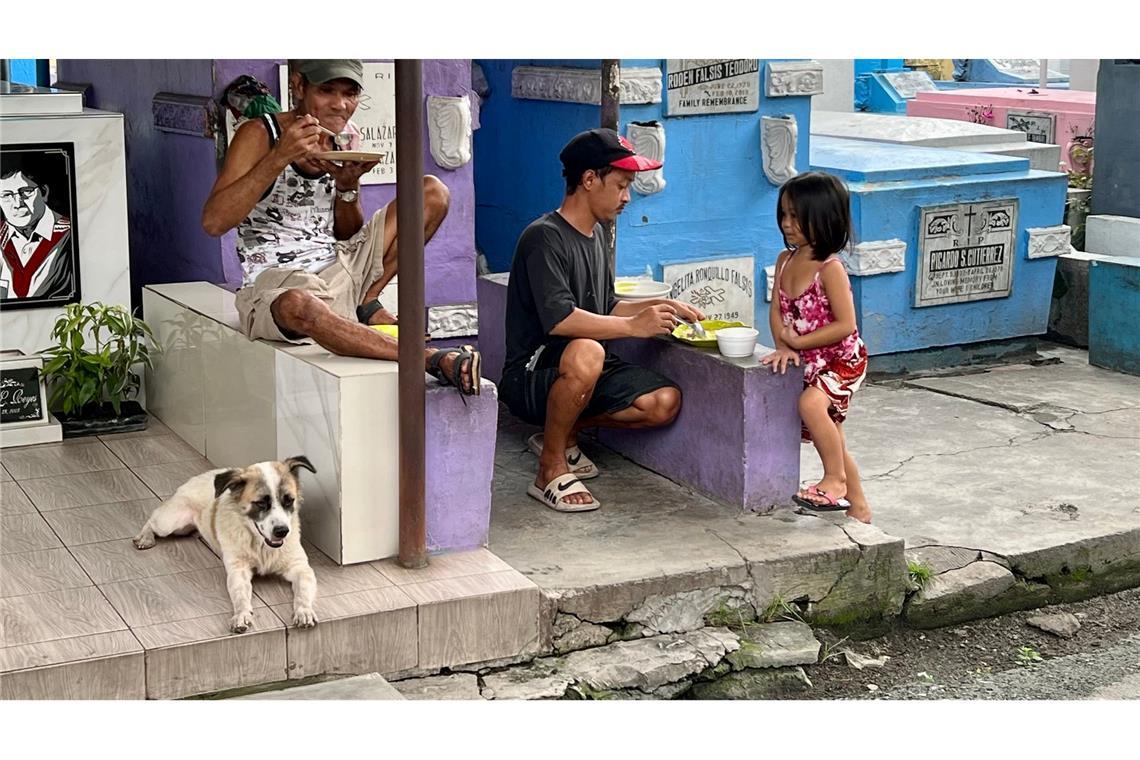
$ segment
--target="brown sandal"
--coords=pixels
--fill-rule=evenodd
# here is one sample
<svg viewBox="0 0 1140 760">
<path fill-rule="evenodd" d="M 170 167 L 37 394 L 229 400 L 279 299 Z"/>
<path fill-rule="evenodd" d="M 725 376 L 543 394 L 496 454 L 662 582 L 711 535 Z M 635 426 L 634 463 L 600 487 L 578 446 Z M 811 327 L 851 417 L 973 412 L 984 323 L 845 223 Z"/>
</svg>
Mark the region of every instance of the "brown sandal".
<svg viewBox="0 0 1140 760">
<path fill-rule="evenodd" d="M 464 345 L 458 348 L 441 349 L 432 354 L 428 361 L 428 373 L 439 380 L 440 384 L 455 386 L 464 396 L 480 395 L 481 389 L 481 353 L 469 345 Z M 441 366 L 442 359 L 449 354 L 456 354 L 455 359 L 450 376 L 444 372 Z M 465 387 L 464 380 L 470 383 Z"/>
</svg>

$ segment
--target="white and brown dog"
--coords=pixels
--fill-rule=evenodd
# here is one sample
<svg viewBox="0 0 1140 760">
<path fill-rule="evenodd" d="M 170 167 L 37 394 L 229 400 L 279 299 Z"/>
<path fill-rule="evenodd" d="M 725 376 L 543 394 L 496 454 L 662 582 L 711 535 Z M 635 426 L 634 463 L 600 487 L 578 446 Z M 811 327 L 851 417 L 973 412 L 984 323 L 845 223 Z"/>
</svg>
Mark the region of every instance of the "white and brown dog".
<svg viewBox="0 0 1140 760">
<path fill-rule="evenodd" d="M 316 580 L 300 541 L 300 524 L 298 513 L 302 498 L 297 470 L 304 468 L 315 473 L 315 469 L 305 456 L 295 456 L 282 461 L 261 462 L 242 469 L 216 469 L 191 478 L 155 510 L 133 541 L 139 550 L 154 547 L 156 536 L 185 535 L 196 530 L 222 558 L 227 574 L 227 587 L 234 611 L 229 628 L 235 633 L 242 633 L 252 626 L 252 575 L 279 574 L 292 585 L 294 606 L 293 624 L 299 627 L 310 627 L 318 623 L 313 608 L 316 592 Z"/>
</svg>

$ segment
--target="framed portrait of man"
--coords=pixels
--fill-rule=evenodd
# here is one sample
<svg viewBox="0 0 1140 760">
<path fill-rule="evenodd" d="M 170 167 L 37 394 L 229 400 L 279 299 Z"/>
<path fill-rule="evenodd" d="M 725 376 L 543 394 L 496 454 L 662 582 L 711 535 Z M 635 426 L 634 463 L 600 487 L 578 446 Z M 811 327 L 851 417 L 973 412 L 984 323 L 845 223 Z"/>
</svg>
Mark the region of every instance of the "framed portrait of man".
<svg viewBox="0 0 1140 760">
<path fill-rule="evenodd" d="M 0 144 L 0 310 L 65 305 L 80 301 L 79 247 L 76 220 L 75 143 Z"/>
</svg>

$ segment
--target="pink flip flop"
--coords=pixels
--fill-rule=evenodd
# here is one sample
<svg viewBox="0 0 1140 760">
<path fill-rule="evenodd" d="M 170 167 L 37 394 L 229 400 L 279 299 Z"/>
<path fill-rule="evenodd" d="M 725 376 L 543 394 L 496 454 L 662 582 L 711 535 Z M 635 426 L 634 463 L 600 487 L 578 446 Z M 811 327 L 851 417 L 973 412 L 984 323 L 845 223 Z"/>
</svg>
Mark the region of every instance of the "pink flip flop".
<svg viewBox="0 0 1140 760">
<path fill-rule="evenodd" d="M 845 511 L 852 506 L 846 498 L 841 497 L 837 498 L 815 485 L 811 485 L 797 493 L 792 498 L 795 503 L 809 510 L 825 512 L 836 511 Z M 823 503 L 812 501 L 808 497 L 812 496 L 823 499 Z"/>
</svg>

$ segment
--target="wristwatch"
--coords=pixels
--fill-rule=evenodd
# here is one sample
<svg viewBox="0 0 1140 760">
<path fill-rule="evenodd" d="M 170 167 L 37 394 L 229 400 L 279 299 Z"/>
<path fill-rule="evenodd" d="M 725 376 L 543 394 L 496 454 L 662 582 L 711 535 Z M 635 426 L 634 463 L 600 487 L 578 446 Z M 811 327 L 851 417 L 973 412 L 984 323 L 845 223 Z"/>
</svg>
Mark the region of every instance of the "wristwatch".
<svg viewBox="0 0 1140 760">
<path fill-rule="evenodd" d="M 352 189 L 348 190 L 337 190 L 336 198 L 347 203 L 354 203 L 358 198 L 360 192 L 356 189 Z"/>
</svg>

